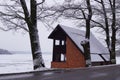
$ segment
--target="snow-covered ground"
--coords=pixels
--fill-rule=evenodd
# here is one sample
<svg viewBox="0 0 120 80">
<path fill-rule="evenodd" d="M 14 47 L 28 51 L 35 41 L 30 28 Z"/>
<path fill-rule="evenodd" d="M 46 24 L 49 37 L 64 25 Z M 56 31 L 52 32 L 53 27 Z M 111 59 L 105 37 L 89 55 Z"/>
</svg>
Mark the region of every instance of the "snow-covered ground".
<svg viewBox="0 0 120 80">
<path fill-rule="evenodd" d="M 31 54 L 14 54 L 10 55 L 0 55 L 0 74 L 11 73 L 15 73 L 26 72 L 33 71 L 33 65 L 32 58 Z M 50 68 L 51 56 L 53 56 L 49 53 L 45 53 L 44 55 L 43 53 L 43 59 L 44 57 L 46 67 L 49 68 Z M 117 64 L 120 64 L 120 57 L 117 57 Z"/>
<path fill-rule="evenodd" d="M 32 55 L 30 54 L 14 54 L 10 55 L 0 55 L 0 74 L 11 73 L 22 72 L 26 72 L 34 70 L 33 69 Z M 50 68 L 51 56 L 51 54 L 44 54 L 43 57 L 45 61 L 45 64 L 47 68 Z"/>
</svg>

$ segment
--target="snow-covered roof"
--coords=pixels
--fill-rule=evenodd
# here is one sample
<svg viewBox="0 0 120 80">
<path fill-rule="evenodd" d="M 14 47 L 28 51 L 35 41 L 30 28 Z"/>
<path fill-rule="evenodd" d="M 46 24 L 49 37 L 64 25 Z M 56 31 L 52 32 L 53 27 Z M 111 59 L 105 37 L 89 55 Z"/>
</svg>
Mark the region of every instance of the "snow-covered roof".
<svg viewBox="0 0 120 80">
<path fill-rule="evenodd" d="M 97 54 L 102 54 L 103 58 L 104 57 L 108 62 L 110 57 L 109 55 L 109 52 L 106 47 L 101 44 L 95 37 L 91 32 L 90 34 L 90 44 L 91 58 L 92 61 L 103 61 L 103 59 Z M 77 29 L 69 27 L 67 27 L 63 25 L 59 25 L 59 27 L 61 27 L 66 34 L 67 34 L 70 39 L 71 37 L 71 39 L 79 49 L 83 52 L 84 52 L 83 47 L 81 45 L 81 41 L 85 40 L 85 31 L 84 31 Z"/>
</svg>

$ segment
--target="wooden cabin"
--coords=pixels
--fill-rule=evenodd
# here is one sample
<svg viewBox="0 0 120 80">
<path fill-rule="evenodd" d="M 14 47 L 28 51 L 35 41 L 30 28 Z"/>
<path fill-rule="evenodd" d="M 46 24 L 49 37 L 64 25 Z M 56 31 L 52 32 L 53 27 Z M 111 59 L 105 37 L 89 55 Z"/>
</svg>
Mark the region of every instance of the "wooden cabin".
<svg viewBox="0 0 120 80">
<path fill-rule="evenodd" d="M 85 67 L 86 63 L 85 59 L 84 54 L 83 48 L 80 43 L 85 39 L 85 31 L 80 30 L 68 27 L 62 25 L 58 25 L 49 36 L 48 38 L 53 39 L 53 55 L 51 65 L 52 68 L 72 68 Z M 100 65 L 104 65 L 109 63 L 109 59 L 110 59 L 109 53 L 106 47 L 105 47 L 96 39 L 92 33 L 90 35 L 90 44 L 91 50 L 90 48 L 91 54 L 91 58 L 92 64 L 93 66 Z"/>
</svg>

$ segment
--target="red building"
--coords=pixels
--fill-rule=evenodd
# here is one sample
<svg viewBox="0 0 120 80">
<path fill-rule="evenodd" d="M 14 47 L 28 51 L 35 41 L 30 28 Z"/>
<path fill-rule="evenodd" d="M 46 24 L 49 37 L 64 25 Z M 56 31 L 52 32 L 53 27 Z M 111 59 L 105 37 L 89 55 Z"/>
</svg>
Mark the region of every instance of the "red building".
<svg viewBox="0 0 120 80">
<path fill-rule="evenodd" d="M 53 56 L 51 64 L 52 69 L 53 68 L 72 68 L 85 67 L 86 63 L 84 56 L 84 53 L 83 48 L 80 43 L 85 39 L 85 31 L 80 30 L 68 27 L 62 25 L 58 25 L 49 36 L 50 39 L 53 39 Z M 96 39 L 92 33 L 90 35 L 90 44 L 91 50 L 90 48 L 91 54 L 91 59 L 93 67 L 95 65 L 104 65 L 109 63 L 109 57 L 110 59 L 109 53 L 106 47 L 105 47 Z"/>
</svg>

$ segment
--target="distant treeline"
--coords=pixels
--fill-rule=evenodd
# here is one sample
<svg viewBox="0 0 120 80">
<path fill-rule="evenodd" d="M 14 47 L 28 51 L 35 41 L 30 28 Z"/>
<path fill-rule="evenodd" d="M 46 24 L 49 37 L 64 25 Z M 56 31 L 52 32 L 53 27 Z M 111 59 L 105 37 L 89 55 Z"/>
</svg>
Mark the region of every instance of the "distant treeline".
<svg viewBox="0 0 120 80">
<path fill-rule="evenodd" d="M 4 49 L 0 49 L 0 54 L 13 54 L 9 51 Z"/>
</svg>

